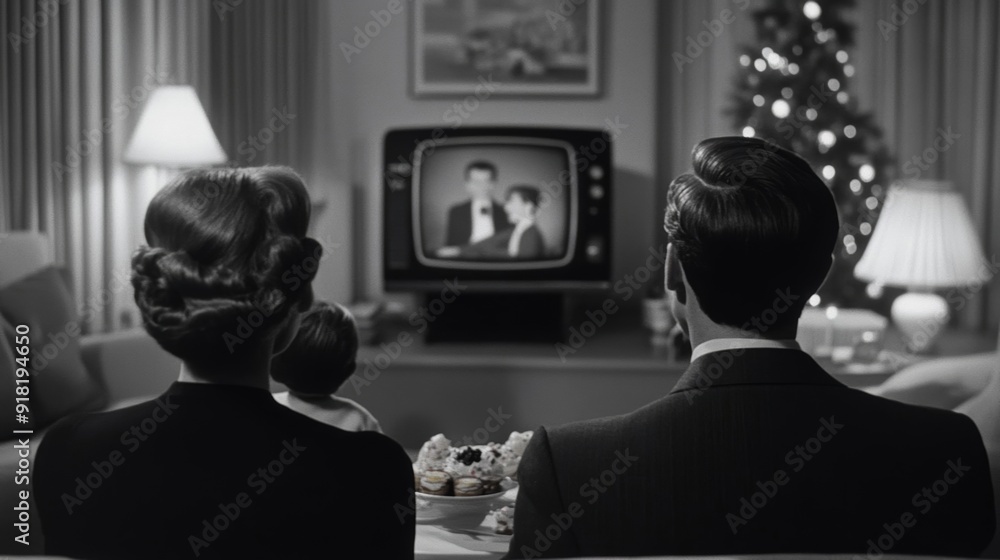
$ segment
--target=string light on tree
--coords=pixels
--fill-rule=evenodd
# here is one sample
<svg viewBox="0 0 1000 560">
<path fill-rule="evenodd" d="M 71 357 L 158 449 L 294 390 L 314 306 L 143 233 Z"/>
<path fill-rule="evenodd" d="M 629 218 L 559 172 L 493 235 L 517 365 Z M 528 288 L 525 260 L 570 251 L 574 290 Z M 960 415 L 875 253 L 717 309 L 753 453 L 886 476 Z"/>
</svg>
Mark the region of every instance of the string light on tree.
<svg viewBox="0 0 1000 560">
<path fill-rule="evenodd" d="M 866 163 L 862 165 L 859 169 L 858 174 L 860 179 L 865 182 L 870 182 L 874 179 L 875 175 L 875 171 L 872 165 Z"/>
<path fill-rule="evenodd" d="M 831 148 L 835 145 L 837 140 L 836 135 L 832 132 L 828 130 L 821 130 L 818 135 L 818 140 L 821 149 L 827 149 Z"/>
<path fill-rule="evenodd" d="M 759 8 L 753 11 L 757 40 L 741 50 L 736 70 L 738 74 L 728 113 L 733 119 L 734 128 L 745 136 L 761 138 L 797 153 L 809 162 L 828 186 L 836 201 L 843 225 L 830 275 L 816 297 L 825 304 L 843 307 L 875 305 L 868 287 L 853 278 L 853 269 L 868 241 L 882 204 L 886 174 L 889 155 L 882 142 L 882 134 L 871 115 L 861 112 L 851 92 L 851 79 L 857 70 L 851 65 L 854 27 L 846 17 L 856 0 L 759 0 Z"/>
<path fill-rule="evenodd" d="M 803 14 L 808 18 L 814 20 L 818 19 L 822 15 L 822 10 L 819 4 L 814 1 L 810 0 L 805 2 L 803 6 Z"/>
<path fill-rule="evenodd" d="M 791 109 L 789 103 L 783 99 L 779 99 L 774 101 L 771 107 L 771 110 L 774 116 L 780 119 L 786 118 L 790 113 Z"/>
</svg>

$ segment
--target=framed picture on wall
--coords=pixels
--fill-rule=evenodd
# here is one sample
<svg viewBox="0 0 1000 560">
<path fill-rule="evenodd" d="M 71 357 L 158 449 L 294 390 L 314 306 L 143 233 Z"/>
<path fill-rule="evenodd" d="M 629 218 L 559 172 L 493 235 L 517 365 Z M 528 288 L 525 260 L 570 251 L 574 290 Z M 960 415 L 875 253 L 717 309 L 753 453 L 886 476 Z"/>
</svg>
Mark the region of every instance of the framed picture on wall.
<svg viewBox="0 0 1000 560">
<path fill-rule="evenodd" d="M 411 43 L 411 85 L 414 96 L 463 96 L 473 94 L 495 96 L 598 96 L 600 92 L 600 59 L 599 0 L 413 0 Z"/>
</svg>

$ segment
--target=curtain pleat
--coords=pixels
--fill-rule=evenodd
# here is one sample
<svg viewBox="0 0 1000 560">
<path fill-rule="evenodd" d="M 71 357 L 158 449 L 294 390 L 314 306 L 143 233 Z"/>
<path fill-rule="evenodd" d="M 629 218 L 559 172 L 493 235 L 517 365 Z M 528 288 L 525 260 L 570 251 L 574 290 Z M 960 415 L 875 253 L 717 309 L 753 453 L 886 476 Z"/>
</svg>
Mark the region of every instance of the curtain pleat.
<svg viewBox="0 0 1000 560">
<path fill-rule="evenodd" d="M 209 46 L 211 72 L 207 111 L 232 162 L 244 165 L 261 165 L 267 163 L 279 163 L 299 167 L 304 166 L 308 160 L 302 147 L 309 138 L 309 118 L 304 116 L 310 81 L 305 78 L 308 61 L 316 59 L 316 51 L 308 41 L 311 23 L 307 15 L 312 3 L 306 2 L 287 3 L 276 0 L 258 0 L 242 3 L 237 9 L 210 20 L 208 29 L 211 39 Z M 286 114 L 287 123 L 274 118 Z"/>
<path fill-rule="evenodd" d="M 22 17 L 30 20 L 47 5 L 58 6 L 34 36 L 16 46 L 6 39 L 0 47 L 0 180 L 0 231 L 33 230 L 46 233 L 56 262 L 70 270 L 74 295 L 85 320 L 84 333 L 119 329 L 128 314 L 134 324 L 135 315 L 128 278 L 131 254 L 143 240 L 142 222 L 146 205 L 168 176 L 158 170 L 122 164 L 121 155 L 152 87 L 164 83 L 193 85 L 231 162 L 247 165 L 283 164 L 301 167 L 309 163 L 301 158 L 297 136 L 310 134 L 300 113 L 306 93 L 302 67 L 316 56 L 304 38 L 309 3 L 250 0 L 233 4 L 188 0 L 71 0 L 57 3 L 38 0 L 10 0 L 0 6 L 3 30 L 20 31 Z M 283 130 L 262 132 L 285 107 L 296 116 Z M 247 140 L 252 136 L 271 140 L 259 151 Z"/>
<path fill-rule="evenodd" d="M 877 117 L 894 123 L 894 142 L 898 159 L 897 171 L 900 178 L 913 178 L 918 168 L 920 178 L 952 180 L 969 207 L 988 261 L 993 262 L 1000 251 L 1000 241 L 995 224 L 1000 215 L 995 212 L 1000 184 L 1000 173 L 994 162 L 1000 155 L 1000 129 L 995 114 L 1000 92 L 997 82 L 997 62 L 1000 58 L 996 30 L 1000 24 L 1000 12 L 995 2 L 981 0 L 960 2 L 929 0 L 889 37 L 887 48 L 896 48 L 903 63 L 903 79 L 890 84 L 892 96 L 874 109 Z M 961 326 L 979 328 L 995 325 L 1000 321 L 1000 277 L 986 286 L 974 285 L 959 287 L 961 294 L 970 294 L 958 315 Z M 889 18 L 892 3 L 867 4 L 861 3 L 859 17 L 861 21 Z M 879 56 L 881 49 L 869 58 L 874 62 L 862 76 L 874 80 L 891 71 Z M 935 151 L 935 140 L 948 134 L 958 135 L 946 150 Z M 936 161 L 920 160 L 926 154 L 936 157 Z M 914 158 L 926 168 L 914 167 Z"/>
</svg>

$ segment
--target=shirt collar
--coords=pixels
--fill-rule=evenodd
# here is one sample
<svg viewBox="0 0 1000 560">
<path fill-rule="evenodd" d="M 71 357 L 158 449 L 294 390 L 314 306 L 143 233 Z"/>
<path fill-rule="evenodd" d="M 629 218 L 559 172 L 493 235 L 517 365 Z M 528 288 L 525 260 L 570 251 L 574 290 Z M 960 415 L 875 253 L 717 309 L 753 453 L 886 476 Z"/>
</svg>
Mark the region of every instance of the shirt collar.
<svg viewBox="0 0 1000 560">
<path fill-rule="evenodd" d="M 808 354 L 802 351 L 787 351 L 782 347 L 737 348 L 705 354 L 694 360 L 670 392 L 672 394 L 690 392 L 689 399 L 715 387 L 783 385 L 803 385 L 841 387 L 845 386 L 833 378 Z"/>
<path fill-rule="evenodd" d="M 693 349 L 691 357 L 691 363 L 700 357 L 710 353 L 738 349 L 758 349 L 762 348 L 773 349 L 777 349 L 800 350 L 800 346 L 795 340 L 787 339 L 778 340 L 762 339 L 740 338 L 718 338 L 703 342 Z"/>
</svg>

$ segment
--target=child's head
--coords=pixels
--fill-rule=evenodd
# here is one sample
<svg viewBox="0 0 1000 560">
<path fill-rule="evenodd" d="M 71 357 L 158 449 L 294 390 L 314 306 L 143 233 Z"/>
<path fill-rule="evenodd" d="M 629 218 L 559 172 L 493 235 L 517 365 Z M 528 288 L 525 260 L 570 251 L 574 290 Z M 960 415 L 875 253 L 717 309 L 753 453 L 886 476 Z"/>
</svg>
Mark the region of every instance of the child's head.
<svg viewBox="0 0 1000 560">
<path fill-rule="evenodd" d="M 506 193 L 506 197 L 504 208 L 511 222 L 517 223 L 527 219 L 533 219 L 539 208 L 540 192 L 538 188 L 528 185 L 516 185 L 509 188 Z"/>
<path fill-rule="evenodd" d="M 294 339 L 286 349 L 271 360 L 271 375 L 274 380 L 283 383 L 293 392 L 307 394 L 333 394 L 339 387 L 356 369 L 356 355 L 359 347 L 358 336 L 354 317 L 340 304 L 316 301 L 302 317 L 300 326 Z"/>
</svg>

